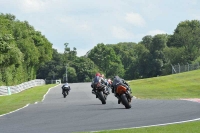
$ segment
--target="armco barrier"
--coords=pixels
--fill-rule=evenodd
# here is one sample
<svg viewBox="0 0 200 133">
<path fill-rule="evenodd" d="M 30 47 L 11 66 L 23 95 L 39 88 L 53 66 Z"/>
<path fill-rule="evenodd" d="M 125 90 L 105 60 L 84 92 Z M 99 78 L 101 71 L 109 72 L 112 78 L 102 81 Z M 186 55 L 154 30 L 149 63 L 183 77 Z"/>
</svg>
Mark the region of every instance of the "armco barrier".
<svg viewBox="0 0 200 133">
<path fill-rule="evenodd" d="M 9 95 L 20 92 L 22 91 L 36 86 L 45 85 L 45 80 L 41 79 L 36 79 L 34 80 L 33 80 L 26 82 L 23 83 L 15 86 L 0 86 L 0 96 L 7 95 Z"/>
</svg>

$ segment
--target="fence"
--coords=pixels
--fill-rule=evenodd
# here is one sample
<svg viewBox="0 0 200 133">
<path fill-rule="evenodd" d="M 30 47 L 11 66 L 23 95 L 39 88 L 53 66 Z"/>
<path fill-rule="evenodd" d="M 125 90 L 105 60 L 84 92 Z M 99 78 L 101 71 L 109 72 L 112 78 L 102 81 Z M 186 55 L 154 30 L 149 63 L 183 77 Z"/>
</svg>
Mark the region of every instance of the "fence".
<svg viewBox="0 0 200 133">
<path fill-rule="evenodd" d="M 14 93 L 17 93 L 22 91 L 36 86 L 45 85 L 45 80 L 41 79 L 37 79 L 33 80 L 26 82 L 23 83 L 15 86 L 0 86 L 0 96 L 5 95 L 10 95 Z"/>
<path fill-rule="evenodd" d="M 171 65 L 172 67 L 172 74 L 184 72 L 189 71 L 196 70 L 200 68 L 200 67 L 199 63 L 194 64 L 180 65 L 178 62 L 178 65 L 173 65 L 175 66 Z"/>
<path fill-rule="evenodd" d="M 61 84 L 61 80 L 45 80 L 45 83 L 48 84 Z"/>
</svg>

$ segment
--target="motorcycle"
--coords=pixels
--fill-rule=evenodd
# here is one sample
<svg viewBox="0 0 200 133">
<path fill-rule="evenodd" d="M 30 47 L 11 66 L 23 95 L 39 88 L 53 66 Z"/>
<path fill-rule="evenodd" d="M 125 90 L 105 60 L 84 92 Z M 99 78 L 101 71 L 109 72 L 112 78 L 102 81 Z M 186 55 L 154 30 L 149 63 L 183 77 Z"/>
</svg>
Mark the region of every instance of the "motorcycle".
<svg viewBox="0 0 200 133">
<path fill-rule="evenodd" d="M 108 92 L 106 90 L 106 85 L 103 84 L 99 81 L 95 86 L 95 93 L 94 94 L 96 95 L 96 99 L 97 98 L 103 103 L 101 104 L 106 104 L 106 100 L 108 95 Z"/>
<path fill-rule="evenodd" d="M 63 97 L 66 98 L 66 97 L 69 93 L 69 90 L 71 90 L 67 87 L 62 88 L 63 90 Z"/>
<path fill-rule="evenodd" d="M 131 108 L 131 105 L 132 97 L 129 90 L 124 86 L 119 84 L 116 89 L 116 97 L 117 97 L 119 101 L 118 100 L 119 105 L 121 102 L 125 107 L 127 109 Z"/>
</svg>

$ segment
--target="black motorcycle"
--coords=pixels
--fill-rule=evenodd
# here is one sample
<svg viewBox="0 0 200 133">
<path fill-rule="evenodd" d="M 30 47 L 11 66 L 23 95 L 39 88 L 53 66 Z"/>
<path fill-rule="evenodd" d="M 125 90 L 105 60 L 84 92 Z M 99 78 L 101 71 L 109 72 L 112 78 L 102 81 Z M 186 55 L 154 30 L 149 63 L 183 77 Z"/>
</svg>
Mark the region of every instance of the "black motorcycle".
<svg viewBox="0 0 200 133">
<path fill-rule="evenodd" d="M 109 93 L 108 92 L 107 90 L 106 92 L 106 87 L 108 87 L 100 82 L 99 82 L 94 85 L 95 89 L 94 88 L 95 92 L 94 94 L 96 95 L 96 99 L 97 98 L 103 103 L 101 104 L 106 104 L 106 100 Z"/>
<path fill-rule="evenodd" d="M 69 87 L 63 87 L 62 90 L 63 88 L 63 92 L 62 93 L 64 98 L 66 98 L 66 97 L 69 93 L 70 90 Z"/>
</svg>

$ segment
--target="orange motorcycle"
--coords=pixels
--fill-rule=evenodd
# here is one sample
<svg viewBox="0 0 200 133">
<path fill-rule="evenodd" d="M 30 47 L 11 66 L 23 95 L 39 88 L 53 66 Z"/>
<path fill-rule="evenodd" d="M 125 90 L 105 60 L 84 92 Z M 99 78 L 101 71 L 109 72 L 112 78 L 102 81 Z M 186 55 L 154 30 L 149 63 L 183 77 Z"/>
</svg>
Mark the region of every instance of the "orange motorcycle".
<svg viewBox="0 0 200 133">
<path fill-rule="evenodd" d="M 127 109 L 131 108 L 131 105 L 132 97 L 129 90 L 124 86 L 120 84 L 118 84 L 116 90 L 116 96 L 119 100 L 119 104 L 122 103 L 125 107 Z"/>
</svg>

